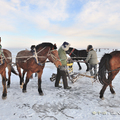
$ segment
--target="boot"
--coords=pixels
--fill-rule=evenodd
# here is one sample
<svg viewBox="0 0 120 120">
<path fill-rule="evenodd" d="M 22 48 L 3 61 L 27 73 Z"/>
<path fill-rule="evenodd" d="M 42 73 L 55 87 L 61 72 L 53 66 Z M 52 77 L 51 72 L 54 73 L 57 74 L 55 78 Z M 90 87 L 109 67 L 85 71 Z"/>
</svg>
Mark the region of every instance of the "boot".
<svg viewBox="0 0 120 120">
<path fill-rule="evenodd" d="M 59 86 L 54 86 L 60 88 L 63 86 L 57 85 Z"/>
<path fill-rule="evenodd" d="M 69 86 L 66 87 L 66 88 L 63 89 L 71 89 L 71 87 Z"/>
</svg>

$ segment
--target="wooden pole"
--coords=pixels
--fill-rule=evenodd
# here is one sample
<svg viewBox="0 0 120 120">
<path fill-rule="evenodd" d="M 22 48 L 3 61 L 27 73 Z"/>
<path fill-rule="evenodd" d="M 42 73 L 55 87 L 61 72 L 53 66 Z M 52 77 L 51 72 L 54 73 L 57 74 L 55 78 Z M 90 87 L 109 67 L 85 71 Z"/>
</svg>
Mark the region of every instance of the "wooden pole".
<svg viewBox="0 0 120 120">
<path fill-rule="evenodd" d="M 80 73 L 79 74 L 79 75 L 91 78 L 94 78 L 94 76 L 85 75 Z"/>
<path fill-rule="evenodd" d="M 73 62 L 77 62 L 86 63 L 84 61 L 78 60 L 73 60 Z"/>
</svg>

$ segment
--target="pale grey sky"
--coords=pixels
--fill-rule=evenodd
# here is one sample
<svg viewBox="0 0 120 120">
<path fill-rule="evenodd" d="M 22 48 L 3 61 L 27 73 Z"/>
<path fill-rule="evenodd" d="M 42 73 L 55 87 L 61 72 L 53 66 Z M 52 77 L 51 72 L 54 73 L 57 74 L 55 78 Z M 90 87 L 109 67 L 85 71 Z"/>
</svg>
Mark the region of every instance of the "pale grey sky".
<svg viewBox="0 0 120 120">
<path fill-rule="evenodd" d="M 92 44 L 95 48 L 100 47 L 106 47 L 119 48 L 120 44 L 120 0 L 0 0 L 0 35 L 2 42 L 1 42 L 3 47 L 11 47 L 15 48 L 20 47 L 27 48 L 34 44 L 36 45 L 41 43 L 42 42 L 50 42 L 55 43 L 59 46 L 65 41 L 69 42 L 73 47 L 80 48 L 86 48 L 87 44 Z"/>
</svg>

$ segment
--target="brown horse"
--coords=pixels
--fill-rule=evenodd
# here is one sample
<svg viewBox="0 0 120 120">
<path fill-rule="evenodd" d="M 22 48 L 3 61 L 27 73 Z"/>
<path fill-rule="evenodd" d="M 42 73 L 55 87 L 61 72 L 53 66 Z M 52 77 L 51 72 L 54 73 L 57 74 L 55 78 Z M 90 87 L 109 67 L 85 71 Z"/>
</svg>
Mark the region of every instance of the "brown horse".
<svg viewBox="0 0 120 120">
<path fill-rule="evenodd" d="M 33 73 L 37 73 L 38 75 L 38 91 L 40 95 L 43 95 L 43 92 L 41 86 L 41 77 L 43 72 L 44 66 L 45 68 L 45 63 L 47 59 L 48 58 L 50 62 L 54 63 L 56 67 L 58 67 L 62 65 L 59 58 L 56 45 L 54 45 L 51 43 L 43 43 L 41 44 L 40 44 L 35 47 L 39 63 L 39 65 L 36 61 L 35 57 L 34 57 L 32 52 L 28 50 L 24 50 L 19 52 L 18 53 L 16 57 L 16 61 L 17 69 L 19 73 L 20 83 L 21 87 L 23 85 L 23 87 L 22 91 L 25 92 L 26 92 L 27 83 L 29 82 L 29 79 Z M 24 74 L 27 72 L 25 83 L 23 84 L 24 81 Z M 21 67 L 23 70 L 23 76 L 21 73 Z"/>
<path fill-rule="evenodd" d="M 11 79 L 11 72 L 15 74 L 16 75 L 18 75 L 14 69 L 12 65 L 12 54 L 9 50 L 5 49 L 2 50 L 9 55 L 9 57 L 6 57 L 7 61 L 8 75 L 8 79 L 6 79 L 7 81 L 7 87 L 9 88 L 10 87 Z"/>
<path fill-rule="evenodd" d="M 109 54 L 105 54 L 101 59 L 99 65 L 98 77 L 100 82 L 103 86 L 100 92 L 100 98 L 103 98 L 103 95 L 108 85 L 110 88 L 110 90 L 112 94 L 115 94 L 115 90 L 114 92 L 112 85 L 112 81 L 115 77 L 119 71 L 120 69 L 120 51 L 114 51 Z"/>
<path fill-rule="evenodd" d="M 12 66 L 10 63 L 12 62 L 12 56 L 10 51 L 6 49 L 3 49 L 3 51 L 0 51 L 1 55 L 0 53 L 0 73 L 2 77 L 3 92 L 2 97 L 4 100 L 7 96 L 7 92 L 6 81 L 6 67 L 8 67 L 8 86 L 10 84 L 10 80 L 11 72 L 13 72 L 14 71 L 15 72 Z"/>
</svg>

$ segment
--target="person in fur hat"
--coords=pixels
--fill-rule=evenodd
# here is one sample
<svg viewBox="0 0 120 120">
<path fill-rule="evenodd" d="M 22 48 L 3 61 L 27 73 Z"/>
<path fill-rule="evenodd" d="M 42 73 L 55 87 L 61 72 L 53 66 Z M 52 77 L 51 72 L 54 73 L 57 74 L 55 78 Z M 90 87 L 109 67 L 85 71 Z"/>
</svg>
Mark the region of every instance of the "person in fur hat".
<svg viewBox="0 0 120 120">
<path fill-rule="evenodd" d="M 85 61 L 87 63 L 89 63 L 89 68 L 91 76 L 95 76 L 94 77 L 96 80 L 97 68 L 98 61 L 97 58 L 97 54 L 95 50 L 94 50 L 92 45 L 88 45 L 87 47 L 87 51 L 88 53 L 87 57 Z M 94 68 L 94 74 L 93 72 L 92 68 L 93 70 Z"/>
<path fill-rule="evenodd" d="M 63 81 L 64 89 L 69 89 L 72 87 L 68 86 L 67 77 L 66 70 L 67 72 L 67 56 L 65 51 L 67 51 L 69 49 L 70 45 L 68 42 L 64 42 L 60 48 L 58 50 L 58 54 L 61 61 L 62 65 L 61 67 L 57 68 L 57 72 L 55 84 L 55 87 L 59 87 L 59 88 L 63 86 L 59 86 L 60 79 L 62 76 Z"/>
</svg>

